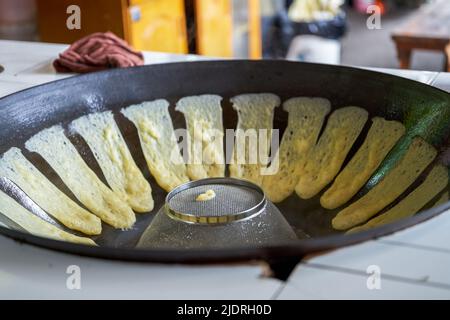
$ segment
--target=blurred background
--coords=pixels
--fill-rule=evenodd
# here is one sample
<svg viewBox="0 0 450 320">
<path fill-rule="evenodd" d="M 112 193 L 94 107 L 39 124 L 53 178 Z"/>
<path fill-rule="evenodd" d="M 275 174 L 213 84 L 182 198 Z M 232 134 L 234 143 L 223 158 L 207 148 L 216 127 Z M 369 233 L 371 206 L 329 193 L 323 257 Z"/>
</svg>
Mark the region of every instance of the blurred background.
<svg viewBox="0 0 450 320">
<path fill-rule="evenodd" d="M 219 57 L 242 58 L 271 58 L 374 67 L 394 68 L 399 67 L 419 70 L 450 71 L 448 60 L 450 53 L 450 0 L 244 0 L 0 0 L 0 39 L 69 43 L 91 33 L 99 31 L 111 31 L 128 41 L 135 49 L 185 54 L 189 53 Z M 70 30 L 65 26 L 68 17 L 67 8 L 70 4 L 79 6 L 81 14 L 81 28 Z"/>
</svg>

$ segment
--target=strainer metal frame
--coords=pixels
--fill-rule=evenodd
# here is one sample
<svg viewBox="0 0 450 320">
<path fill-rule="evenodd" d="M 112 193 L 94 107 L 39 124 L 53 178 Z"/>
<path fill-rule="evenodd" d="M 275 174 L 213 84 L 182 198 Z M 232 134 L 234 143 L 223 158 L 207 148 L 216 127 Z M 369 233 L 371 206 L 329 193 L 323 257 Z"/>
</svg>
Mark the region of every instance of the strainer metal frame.
<svg viewBox="0 0 450 320">
<path fill-rule="evenodd" d="M 217 178 L 208 178 L 185 183 L 179 186 L 168 193 L 165 200 L 164 211 L 169 217 L 175 220 L 190 224 L 201 225 L 220 225 L 245 221 L 258 215 L 266 208 L 267 200 L 263 191 L 259 186 L 250 182 L 244 180 L 227 177 L 219 177 Z M 179 193 L 192 188 L 205 185 L 209 185 L 212 184 L 231 184 L 246 187 L 257 191 L 261 196 L 261 200 L 253 207 L 238 213 L 229 213 L 219 217 L 209 217 L 211 218 L 202 217 L 187 213 L 175 211 L 169 205 L 171 199 Z M 226 217 L 226 221 L 208 222 L 202 222 L 200 218 L 206 218 L 206 220 L 213 220 L 218 219 L 219 221 L 222 217 Z"/>
</svg>

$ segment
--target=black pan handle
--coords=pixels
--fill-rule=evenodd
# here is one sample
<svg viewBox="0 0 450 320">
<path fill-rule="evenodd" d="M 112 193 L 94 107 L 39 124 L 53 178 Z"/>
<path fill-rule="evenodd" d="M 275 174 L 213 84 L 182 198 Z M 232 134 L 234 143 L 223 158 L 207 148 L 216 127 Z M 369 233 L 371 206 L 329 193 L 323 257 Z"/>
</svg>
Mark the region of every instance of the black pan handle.
<svg viewBox="0 0 450 320">
<path fill-rule="evenodd" d="M 282 281 L 286 281 L 289 277 L 295 268 L 302 260 L 305 256 L 289 256 L 285 257 L 280 257 L 266 260 L 269 266 L 271 273 L 271 277 Z"/>
</svg>

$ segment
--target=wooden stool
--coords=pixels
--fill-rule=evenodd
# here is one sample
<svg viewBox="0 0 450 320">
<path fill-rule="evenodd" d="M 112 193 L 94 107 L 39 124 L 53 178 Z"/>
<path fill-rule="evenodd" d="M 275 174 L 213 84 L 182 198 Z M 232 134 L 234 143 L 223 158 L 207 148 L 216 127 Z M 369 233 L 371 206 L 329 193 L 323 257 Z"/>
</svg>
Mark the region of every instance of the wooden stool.
<svg viewBox="0 0 450 320">
<path fill-rule="evenodd" d="M 440 0 L 424 6 L 400 28 L 393 32 L 392 37 L 396 45 L 399 62 L 401 68 L 406 69 L 410 67 L 411 56 L 413 49 L 422 49 L 439 51 L 443 53 L 445 58 L 445 64 L 444 69 L 450 72 L 450 18 L 450 1 L 446 0 Z"/>
</svg>

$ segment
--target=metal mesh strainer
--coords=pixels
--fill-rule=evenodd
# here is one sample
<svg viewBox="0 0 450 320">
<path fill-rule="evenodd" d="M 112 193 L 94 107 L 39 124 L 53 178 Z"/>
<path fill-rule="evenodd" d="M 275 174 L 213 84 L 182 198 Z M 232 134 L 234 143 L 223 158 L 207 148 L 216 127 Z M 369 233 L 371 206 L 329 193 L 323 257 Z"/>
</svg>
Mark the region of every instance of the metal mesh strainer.
<svg viewBox="0 0 450 320">
<path fill-rule="evenodd" d="M 279 243 L 297 238 L 293 230 L 275 206 L 266 199 L 262 190 L 257 186 L 249 182 L 230 178 L 212 178 L 194 181 L 181 185 L 168 194 L 165 204 L 157 214 L 152 223 L 144 233 L 138 244 L 139 248 L 160 247 L 179 248 L 232 247 L 250 245 L 274 244 Z M 196 201 L 197 197 L 209 190 L 213 190 L 216 196 L 206 201 Z"/>
<path fill-rule="evenodd" d="M 171 192 L 167 197 L 166 201 L 169 214 L 182 220 L 187 222 L 202 223 L 222 223 L 240 220 L 259 214 L 264 209 L 266 202 L 263 191 L 258 187 L 246 182 L 235 179 L 217 178 L 211 178 L 187 183 Z M 209 191 L 213 191 L 215 196 L 211 199 L 206 201 L 197 201 L 197 197 Z"/>
</svg>

